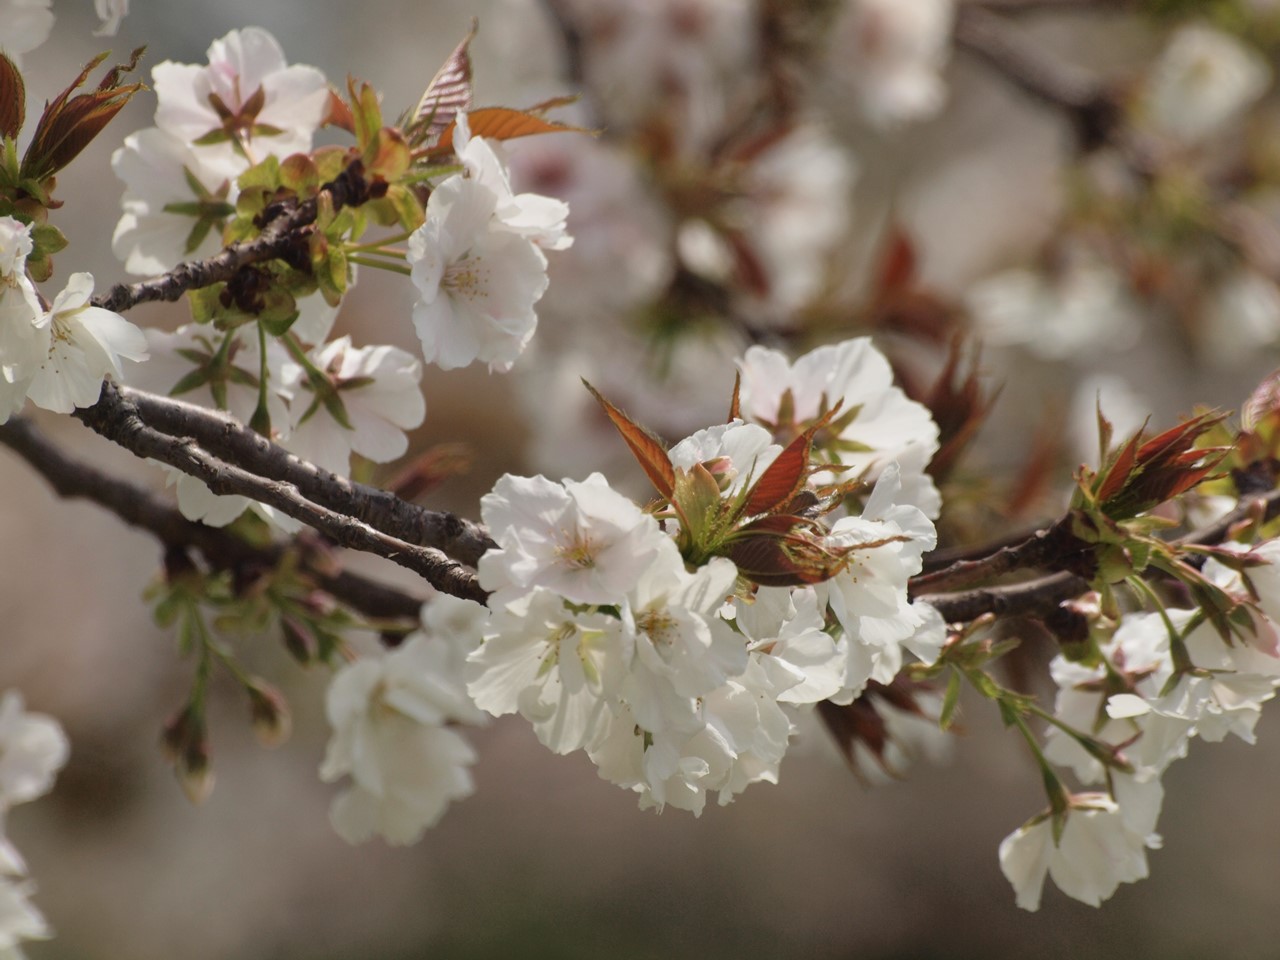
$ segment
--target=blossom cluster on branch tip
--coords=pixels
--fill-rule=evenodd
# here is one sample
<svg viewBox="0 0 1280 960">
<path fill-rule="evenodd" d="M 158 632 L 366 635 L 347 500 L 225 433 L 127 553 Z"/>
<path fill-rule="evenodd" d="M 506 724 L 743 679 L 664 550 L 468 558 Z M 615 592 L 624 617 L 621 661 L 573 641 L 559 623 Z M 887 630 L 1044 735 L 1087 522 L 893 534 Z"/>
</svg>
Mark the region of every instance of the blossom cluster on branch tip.
<svg viewBox="0 0 1280 960">
<path fill-rule="evenodd" d="M 851 374 L 888 366 L 867 340 L 817 350 L 797 362 L 795 383 L 762 376 L 765 361 L 786 367 L 782 355 L 747 354 L 742 413 L 761 422 L 736 421 L 698 431 L 668 449 L 649 448 L 650 465 L 663 457 L 671 470 L 658 513 L 642 510 L 596 473 L 581 482 L 505 476 L 481 502 L 482 516 L 499 545 L 479 562 L 480 582 L 491 594 L 483 641 L 469 659 L 469 690 L 478 705 L 496 715 L 519 713 L 531 722 L 540 741 L 557 753 L 585 750 L 605 778 L 639 794 L 641 805 L 702 811 L 708 793 L 727 803 L 753 781 L 775 781 L 798 714 L 824 699 L 848 705 L 873 681 L 889 683 L 904 664 L 904 651 L 935 658 L 945 638 L 944 624 L 926 605 L 910 603 L 905 586 L 936 538 L 926 513 L 904 500 L 897 453 L 914 442 L 884 419 L 914 417 L 926 461 L 938 434 L 926 411 L 904 397 L 885 379 Z M 788 513 L 797 499 L 830 490 L 833 477 L 863 477 L 872 490 L 860 510 L 843 516 L 842 495 L 821 517 L 803 518 Z M 869 442 L 855 463 L 841 463 L 852 435 L 859 432 Z M 845 404 L 860 412 L 822 434 L 821 427 Z M 631 424 L 619 425 L 634 450 L 641 443 Z"/>
<path fill-rule="evenodd" d="M 1225 591 L 1247 601 L 1251 594 L 1260 598 L 1251 623 L 1228 645 L 1200 610 L 1171 608 L 1157 612 L 1125 615 L 1101 649 L 1097 664 L 1072 662 L 1059 654 L 1049 668 L 1058 688 L 1053 722 L 1045 733 L 1044 758 L 1069 768 L 1083 784 L 1105 784 L 1108 792 L 1076 794 L 1006 837 L 999 850 L 1002 869 L 1016 890 L 1019 907 L 1037 910 L 1046 873 L 1068 895 L 1095 906 L 1112 895 L 1119 884 L 1147 877 L 1146 850 L 1162 846 L 1156 828 L 1164 794 L 1160 778 L 1172 762 L 1186 756 L 1191 739 L 1219 742 L 1229 734 L 1251 744 L 1262 704 L 1275 696 L 1280 680 L 1280 541 L 1270 540 L 1253 549 L 1256 565 L 1248 569 L 1249 586 L 1240 573 L 1210 559 L 1204 572 Z"/>
<path fill-rule="evenodd" d="M 280 47 L 266 30 L 233 31 L 210 47 L 208 67 L 164 62 L 152 71 L 158 101 L 154 126 L 131 135 L 113 157 L 113 169 L 127 186 L 112 247 L 132 273 L 159 273 L 191 258 L 213 253 L 241 229 L 242 189 L 258 189 L 262 164 L 299 164 L 327 114 L 331 93 L 323 76 L 315 68 L 287 65 Z M 348 336 L 328 341 L 342 291 L 356 282 L 354 257 L 339 269 L 338 289 L 327 292 L 311 280 L 278 310 L 295 312 L 279 321 L 237 315 L 227 304 L 238 296 L 228 288 L 220 302 L 206 301 L 206 315 L 172 334 L 149 330 L 152 362 L 125 370 L 130 385 L 228 411 L 301 457 L 339 475 L 348 473 L 352 453 L 380 463 L 402 456 L 408 446 L 404 431 L 422 424 L 421 363 L 393 346 L 356 347 Z M 460 170 L 434 184 L 402 254 L 420 294 L 413 316 L 426 361 L 447 369 L 481 360 L 497 370 L 508 369 L 533 334 L 535 303 L 547 286 L 545 250 L 562 250 L 572 242 L 565 230 L 567 205 L 551 198 L 512 190 L 504 163 L 488 140 L 471 134 L 466 113 L 457 114 L 449 131 Z M 249 507 L 287 532 L 298 525 L 277 511 L 243 497 L 214 495 L 200 480 L 170 470 L 184 516 L 215 525 L 228 523 Z"/>
<path fill-rule="evenodd" d="M 57 772 L 67 761 L 69 750 L 67 738 L 56 721 L 45 715 L 25 711 L 23 698 L 17 691 L 8 690 L 0 698 L 0 956 L 22 960 L 23 956 L 21 941 L 47 939 L 53 934 L 45 918 L 29 899 L 36 889 L 29 877 L 26 863 L 5 832 L 5 816 L 13 806 L 36 799 L 51 790 Z"/>
</svg>

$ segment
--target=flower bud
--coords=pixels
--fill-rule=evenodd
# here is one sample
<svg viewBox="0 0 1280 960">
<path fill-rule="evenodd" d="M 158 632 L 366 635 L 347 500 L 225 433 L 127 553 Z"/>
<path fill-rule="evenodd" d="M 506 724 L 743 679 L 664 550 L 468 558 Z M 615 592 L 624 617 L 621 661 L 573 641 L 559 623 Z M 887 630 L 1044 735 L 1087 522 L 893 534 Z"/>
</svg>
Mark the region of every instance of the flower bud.
<svg viewBox="0 0 1280 960">
<path fill-rule="evenodd" d="M 318 654 L 318 644 L 315 637 L 308 627 L 299 621 L 289 616 L 281 616 L 281 628 L 285 646 L 290 655 L 301 664 L 305 666 L 313 662 Z"/>
<path fill-rule="evenodd" d="M 262 746 L 272 748 L 281 745 L 289 738 L 291 731 L 291 714 L 287 703 L 278 689 L 262 680 L 256 679 L 246 687 L 250 702 L 251 720 L 255 735 Z"/>
</svg>

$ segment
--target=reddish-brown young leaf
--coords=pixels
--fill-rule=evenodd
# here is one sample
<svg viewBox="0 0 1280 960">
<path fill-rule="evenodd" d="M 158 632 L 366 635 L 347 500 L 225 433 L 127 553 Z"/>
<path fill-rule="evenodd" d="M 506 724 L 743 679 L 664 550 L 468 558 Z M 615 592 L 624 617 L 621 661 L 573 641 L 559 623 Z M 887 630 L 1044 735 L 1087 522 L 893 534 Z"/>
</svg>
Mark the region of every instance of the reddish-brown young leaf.
<svg viewBox="0 0 1280 960">
<path fill-rule="evenodd" d="M 585 379 L 581 381 L 600 404 L 661 496 L 670 500 L 675 486 L 675 473 L 669 457 L 663 444 L 610 403 Z"/>
<path fill-rule="evenodd" d="M 735 380 L 732 392 L 729 414 L 727 422 L 732 422 L 741 418 L 740 401 L 741 371 L 735 373 Z"/>
<path fill-rule="evenodd" d="M 21 73 L 13 62 L 0 52 L 0 137 L 16 138 L 21 130 L 25 117 L 25 86 Z"/>
<path fill-rule="evenodd" d="M 498 140 L 504 140 L 539 134 L 565 132 L 594 133 L 586 128 L 547 120 L 534 114 L 509 108 L 492 107 L 473 110 L 468 113 L 468 123 L 472 135 Z M 450 152 L 453 148 L 452 137 L 455 123 L 451 122 L 434 145 L 427 150 L 428 155 L 436 156 Z"/>
<path fill-rule="evenodd" d="M 808 472 L 813 437 L 835 417 L 842 405 L 838 404 L 791 442 L 756 481 L 749 492 L 743 511 L 743 515 L 750 516 L 765 513 L 790 502 L 802 487 Z"/>
<path fill-rule="evenodd" d="M 1098 501 L 1104 502 L 1116 496 L 1125 485 L 1137 461 L 1141 432 L 1132 436 L 1119 451 L 1116 458 L 1108 469 L 1103 484 L 1097 492 Z"/>
<path fill-rule="evenodd" d="M 966 351 L 963 337 L 958 335 L 951 340 L 945 365 L 924 400 L 940 430 L 940 448 L 928 465 L 928 473 L 939 482 L 947 477 L 990 413 L 999 394 L 999 387 L 984 397 L 981 386 L 978 348 Z M 967 372 L 960 369 L 969 352 Z"/>
<path fill-rule="evenodd" d="M 906 289 L 915 281 L 917 266 L 917 256 L 914 243 L 901 226 L 894 225 L 890 230 L 888 239 L 879 266 L 875 287 L 876 296 L 883 296 Z"/>
<path fill-rule="evenodd" d="M 386 484 L 387 489 L 403 499 L 412 500 L 438 487 L 450 477 L 466 473 L 471 467 L 474 457 L 473 449 L 465 443 L 441 443 L 429 448 L 396 473 Z"/>
<path fill-rule="evenodd" d="M 355 120 L 350 105 L 335 91 L 331 89 L 322 126 L 333 126 L 353 134 L 355 133 Z M 353 83 L 352 78 L 348 80 Z"/>
<path fill-rule="evenodd" d="M 409 118 L 406 133 L 411 144 L 434 146 L 454 123 L 458 114 L 470 110 L 473 96 L 472 69 L 468 48 L 477 33 L 478 21 L 473 18 L 468 32 L 447 58 L 430 82 Z"/>
<path fill-rule="evenodd" d="M 106 53 L 89 62 L 73 82 L 46 105 L 21 164 L 21 177 L 38 182 L 45 181 L 73 160 L 97 135 L 144 85 L 140 83 L 119 85 L 121 74 L 135 69 L 144 48 L 138 48 L 133 53 L 129 62 L 110 69 L 95 90 L 72 97 L 72 93 L 84 83 L 89 73 L 105 59 Z"/>
<path fill-rule="evenodd" d="M 844 559 L 829 552 L 807 532 L 812 524 L 801 516 L 776 514 L 757 518 L 736 531 L 727 552 L 743 576 L 755 583 L 766 586 L 797 586 L 830 580 L 844 565 Z"/>
</svg>

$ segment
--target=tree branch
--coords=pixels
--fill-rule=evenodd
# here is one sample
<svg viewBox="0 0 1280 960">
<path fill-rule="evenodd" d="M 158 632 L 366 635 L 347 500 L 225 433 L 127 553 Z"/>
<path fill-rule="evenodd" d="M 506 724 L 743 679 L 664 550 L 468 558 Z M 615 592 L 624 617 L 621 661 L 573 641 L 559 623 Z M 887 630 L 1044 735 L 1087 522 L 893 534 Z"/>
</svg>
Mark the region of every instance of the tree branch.
<svg viewBox="0 0 1280 960">
<path fill-rule="evenodd" d="M 279 258 L 289 259 L 289 254 L 297 249 L 299 256 L 307 257 L 305 228 L 315 222 L 318 208 L 316 197 L 299 204 L 281 203 L 269 205 L 259 217 L 262 233 L 255 239 L 234 244 L 209 259 L 181 264 L 160 277 L 128 285 L 118 284 L 90 301 L 97 306 L 120 314 L 143 302 L 178 301 L 186 292 L 230 280 L 242 267 Z M 385 191 L 385 183 L 379 180 L 371 183 L 365 179 L 362 161 L 358 157 L 334 180 L 322 186 L 320 192 L 330 194 L 335 211 L 349 205 L 361 205 Z"/>
<path fill-rule="evenodd" d="M 18 454 L 44 478 L 59 496 L 70 499 L 85 499 L 107 509 L 129 525 L 148 531 L 167 547 L 196 548 L 214 569 L 230 570 L 249 564 L 267 567 L 276 567 L 287 549 L 280 545 L 256 548 L 228 531 L 187 520 L 178 510 L 144 488 L 112 476 L 85 462 L 68 457 L 27 419 L 17 417 L 0 426 L 0 442 Z M 373 618 L 416 618 L 423 599 L 351 572 L 330 573 L 307 569 L 319 587 L 349 607 Z"/>
<path fill-rule="evenodd" d="M 948 623 L 968 622 L 988 613 L 999 615 L 1045 615 L 1053 611 L 1061 602 L 1078 596 L 1089 589 L 1088 581 L 1069 573 L 1060 573 L 1017 584 L 941 594 L 924 594 L 914 598 L 934 606 Z"/>
<path fill-rule="evenodd" d="M 96 432 L 144 458 L 155 459 L 203 481 L 214 493 L 245 496 L 270 506 L 322 532 L 339 545 L 379 555 L 419 574 L 439 591 L 484 603 L 487 597 L 473 571 L 434 548 L 417 546 L 377 530 L 364 522 L 307 500 L 291 482 L 263 478 L 211 455 L 191 439 L 170 436 L 146 425 L 131 401 L 117 394 L 118 401 L 78 410 L 76 416 Z"/>
<path fill-rule="evenodd" d="M 1056 60 L 1027 40 L 1020 30 L 1006 19 L 976 5 L 966 5 L 957 10 L 955 33 L 956 45 L 988 63 L 1026 94 L 1064 112 L 1071 120 L 1083 149 L 1092 150 L 1112 139 L 1122 120 L 1121 110 L 1113 93 L 1087 70 Z"/>
<path fill-rule="evenodd" d="M 333 511 L 355 518 L 384 533 L 418 546 L 433 547 L 460 562 L 474 567 L 482 555 L 497 546 L 482 527 L 448 512 L 431 511 L 408 502 L 387 491 L 351 481 L 301 459 L 222 412 L 108 382 L 104 386 L 97 406 L 110 410 L 127 401 L 147 425 L 172 436 L 193 438 L 209 453 L 267 479 L 291 483 L 306 498 Z"/>
</svg>

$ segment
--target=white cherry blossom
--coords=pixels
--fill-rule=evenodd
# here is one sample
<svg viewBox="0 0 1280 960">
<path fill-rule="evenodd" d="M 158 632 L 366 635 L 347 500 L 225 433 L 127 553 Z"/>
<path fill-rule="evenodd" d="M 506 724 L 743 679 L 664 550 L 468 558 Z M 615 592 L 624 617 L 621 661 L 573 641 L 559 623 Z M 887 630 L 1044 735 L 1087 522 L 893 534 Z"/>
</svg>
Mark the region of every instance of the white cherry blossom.
<svg viewBox="0 0 1280 960">
<path fill-rule="evenodd" d="M 671 463 L 677 469 L 688 470 L 699 464 L 707 464 L 721 482 L 725 496 L 733 497 L 758 480 L 782 451 L 782 447 L 774 443 L 768 431 L 756 425 L 734 420 L 698 431 L 673 446 L 667 453 Z"/>
<path fill-rule="evenodd" d="M 25 272 L 26 260 L 33 248 L 29 226 L 7 215 L 0 218 L 0 424 L 23 406 L 31 379 L 47 353 L 47 331 L 44 327 L 42 310 L 34 287 Z"/>
<path fill-rule="evenodd" d="M 115 36 L 124 17 L 129 13 L 129 0 L 94 0 L 95 11 L 102 23 L 98 29 L 94 31 L 94 36 Z"/>
<path fill-rule="evenodd" d="M 482 518 L 500 547 L 483 555 L 477 569 L 484 589 L 499 592 L 498 604 L 539 585 L 579 604 L 616 604 L 640 580 L 668 539 L 652 516 L 610 488 L 602 474 L 593 474 L 585 480 L 556 483 L 540 476 L 528 479 L 505 474 L 481 501 Z"/>
<path fill-rule="evenodd" d="M 738 572 L 732 562 L 720 556 L 689 574 L 672 540 L 664 538 L 658 551 L 627 596 L 626 619 L 634 625 L 634 658 L 620 692 L 630 706 L 640 727 L 652 733 L 698 725 L 695 699 L 707 694 L 747 668 L 747 650 L 743 638 L 734 634 L 716 614 L 732 589 Z"/>
<path fill-rule="evenodd" d="M 282 49 L 273 36 L 259 27 L 232 31 L 209 46 L 207 66 L 164 62 L 153 68 L 152 77 L 157 100 L 156 126 L 192 147 L 208 168 L 225 179 L 233 179 L 248 166 L 272 154 L 281 157 L 310 150 L 313 132 L 318 129 L 328 104 L 329 92 L 324 75 L 311 66 L 287 66 Z M 213 96 L 239 120 L 232 132 L 237 139 L 204 144 L 195 143 L 202 138 L 225 130 L 224 121 L 210 102 Z M 245 107 L 260 91 L 263 97 L 262 108 L 252 115 L 242 114 Z"/>
<path fill-rule="evenodd" d="M 838 436 L 813 448 L 816 455 L 826 461 L 842 465 L 846 469 L 815 477 L 815 482 L 853 479 L 863 476 L 874 481 L 889 463 L 898 460 L 903 502 L 916 505 L 930 518 L 937 518 L 942 498 L 924 468 L 939 448 L 939 431 L 927 407 L 909 399 L 893 382 L 893 372 L 886 358 L 877 350 L 869 338 L 857 338 L 837 344 L 820 347 L 790 362 L 782 352 L 756 345 L 749 348 L 738 365 L 741 371 L 740 404 L 744 416 L 773 429 L 802 428 L 838 403 L 842 405 L 836 421 L 841 427 Z M 789 424 L 778 423 L 787 396 L 793 414 Z"/>
<path fill-rule="evenodd" d="M 939 112 L 947 93 L 940 74 L 949 56 L 954 6 L 952 0 L 851 0 L 833 30 L 834 36 L 830 53 L 834 71 L 845 76 L 859 94 L 863 111 L 872 122 L 884 126 L 927 119 Z"/>
<path fill-rule="evenodd" d="M 51 0 L 5 0 L 0 5 L 0 49 L 20 66 L 22 55 L 39 47 L 48 39 L 55 19 L 51 9 Z"/>
<path fill-rule="evenodd" d="M 1014 888 L 1018 906 L 1029 911 L 1038 911 L 1046 874 L 1067 895 L 1095 907 L 1114 893 L 1120 883 L 1134 882 L 1147 877 L 1146 836 L 1131 829 L 1116 802 L 1103 793 L 1073 795 L 1058 843 L 1054 842 L 1052 817 L 1046 813 L 1028 822 L 1002 841 L 999 851 L 1001 869 Z"/>
<path fill-rule="evenodd" d="M 471 136 L 466 112 L 457 115 L 453 138 L 454 149 L 466 168 L 468 176 L 492 191 L 496 198 L 494 216 L 498 226 L 532 241 L 546 250 L 563 250 L 569 248 L 574 241 L 565 228 L 569 207 L 564 201 L 534 193 L 514 193 L 507 169 L 486 138 Z"/>
<path fill-rule="evenodd" d="M 220 195 L 222 203 L 234 204 L 238 192 L 233 177 L 206 167 L 193 148 L 161 129 L 152 126 L 129 135 L 112 156 L 112 170 L 127 186 L 122 200 L 123 212 L 112 237 L 112 250 L 130 273 L 152 275 L 163 273 L 183 261 L 210 256 L 221 248 L 221 231 L 214 224 L 193 248 L 188 246 L 200 218 L 193 213 L 177 212 L 180 205 L 194 205 Z M 200 184 L 202 193 L 195 190 L 192 181 Z"/>
<path fill-rule="evenodd" d="M 468 721 L 475 714 L 460 677 L 448 669 L 455 660 L 446 641 L 414 633 L 397 649 L 346 665 L 333 676 L 326 701 L 326 713 L 334 732 L 320 770 L 321 779 L 329 783 L 349 774 L 353 784 L 335 799 L 330 812 L 334 828 L 350 843 L 360 842 L 377 833 L 393 844 L 411 844 L 440 819 L 450 802 L 474 792 L 469 769 L 476 756 L 460 733 L 444 725 L 451 720 Z"/>
<path fill-rule="evenodd" d="M 848 640 L 844 637 L 834 638 L 824 630 L 825 620 L 816 589 L 809 587 L 795 588 L 761 587 L 751 599 L 736 597 L 726 613 L 747 641 L 752 657 L 768 657 L 780 669 L 791 676 L 795 682 L 778 693 L 778 701 L 792 704 L 811 704 L 835 695 L 844 685 L 848 654 Z"/>
<path fill-rule="evenodd" d="M 896 502 L 900 492 L 899 472 L 895 463 L 883 471 L 860 517 L 842 517 L 832 527 L 827 543 L 834 549 L 850 551 L 846 567 L 832 579 L 818 585 L 849 640 L 849 656 L 844 688 L 833 700 L 838 703 L 850 703 L 871 679 L 887 684 L 895 676 L 903 663 L 903 644 L 929 625 L 931 636 L 920 645 L 925 652 L 935 646 L 937 625 L 935 614 L 927 608 L 914 606 L 907 598 L 907 580 L 921 569 L 923 553 L 934 548 L 937 534 L 932 523 L 919 508 Z"/>
<path fill-rule="evenodd" d="M 632 639 L 622 620 L 602 613 L 577 613 L 567 607 L 563 598 L 547 590 L 537 590 L 493 610 L 482 645 L 469 656 L 468 692 L 478 706 L 496 716 L 518 712 L 531 722 L 541 742 L 555 753 L 564 753 L 593 746 L 602 733 L 610 699 L 618 694 L 629 659 Z"/>
<path fill-rule="evenodd" d="M 534 305 L 547 288 L 546 258 L 532 241 L 501 227 L 495 216 L 499 197 L 490 188 L 477 181 L 455 175 L 434 189 L 428 201 L 425 222 L 408 239 L 408 257 L 412 279 L 420 295 L 413 312 L 415 328 L 422 343 L 425 360 L 448 370 L 479 361 L 487 362 L 491 371 L 507 371 L 532 337 L 537 321 Z"/>
<path fill-rule="evenodd" d="M 1148 117 L 1157 130 L 1179 141 L 1190 144 L 1202 142 L 1224 129 L 1264 94 L 1271 82 L 1272 72 L 1261 52 L 1204 23 L 1190 23 L 1176 31 L 1151 74 L 1145 100 Z"/>
<path fill-rule="evenodd" d="M 343 407 L 349 426 L 339 423 L 314 391 L 300 366 L 292 361 L 283 368 L 284 382 L 297 383 L 290 405 L 291 428 L 286 446 L 303 458 L 342 476 L 349 472 L 352 451 L 380 464 L 402 457 L 409 445 L 404 431 L 420 426 L 425 416 L 425 405 L 420 386 L 421 364 L 408 353 L 393 346 L 352 347 L 351 338 L 343 336 L 312 351 L 308 358 L 314 367 L 326 374 Z"/>
<path fill-rule="evenodd" d="M 46 715 L 26 712 L 22 695 L 17 690 L 8 690 L 0 700 L 0 817 L 9 807 L 35 799 L 51 790 L 56 775 L 69 758 L 69 743 L 58 721 Z"/>
<path fill-rule="evenodd" d="M 20 945 L 24 940 L 48 940 L 53 934 L 45 918 L 29 899 L 36 889 L 32 882 L 21 877 L 0 872 L 0 958 L 7 960 L 26 960 Z"/>
<path fill-rule="evenodd" d="M 93 276 L 87 273 L 71 274 L 64 290 L 58 294 L 42 323 L 47 353 L 32 378 L 28 391 L 28 398 L 41 408 L 68 414 L 78 407 L 89 406 L 97 402 L 106 375 L 122 376 L 121 357 L 140 362 L 148 358 L 147 341 L 141 330 L 116 313 L 90 305 L 89 299 L 93 291 Z"/>
<path fill-rule="evenodd" d="M 1138 335 L 1137 306 L 1128 295 L 1124 282 L 1110 266 L 1073 259 L 1052 277 L 1033 270 L 1017 269 L 998 273 L 974 285 L 966 301 L 985 343 L 1020 346 L 1047 360 L 1060 360 L 1107 351 L 1112 353 L 1132 345 Z"/>
</svg>

